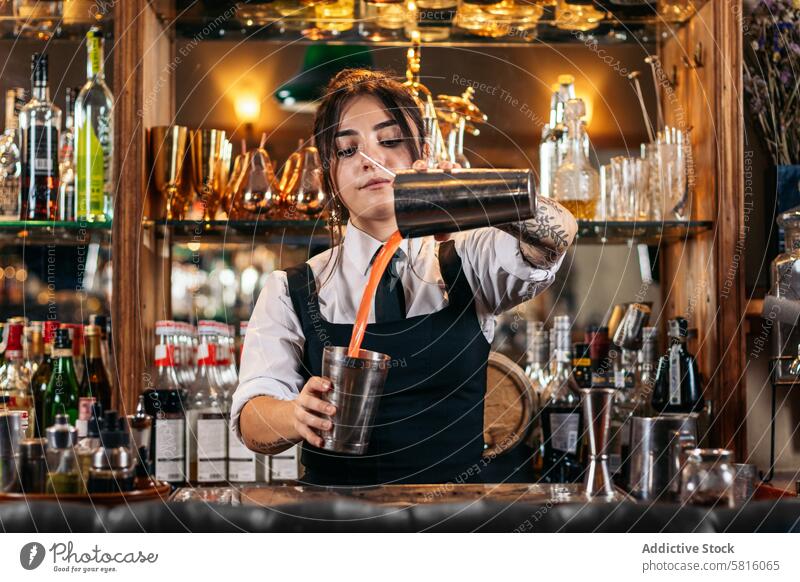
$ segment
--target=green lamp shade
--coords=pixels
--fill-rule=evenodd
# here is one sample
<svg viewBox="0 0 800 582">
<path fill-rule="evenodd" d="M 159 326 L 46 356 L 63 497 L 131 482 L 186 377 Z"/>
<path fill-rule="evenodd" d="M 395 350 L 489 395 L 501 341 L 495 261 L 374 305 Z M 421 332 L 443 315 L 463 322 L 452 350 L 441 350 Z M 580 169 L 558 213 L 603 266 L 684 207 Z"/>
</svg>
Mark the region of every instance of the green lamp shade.
<svg viewBox="0 0 800 582">
<path fill-rule="evenodd" d="M 301 71 L 294 77 L 279 87 L 275 93 L 275 97 L 283 109 L 291 111 L 314 112 L 326 86 L 332 77 L 342 70 L 348 68 L 372 68 L 373 62 L 372 55 L 368 46 L 332 45 L 318 44 L 309 46 L 306 50 Z"/>
</svg>

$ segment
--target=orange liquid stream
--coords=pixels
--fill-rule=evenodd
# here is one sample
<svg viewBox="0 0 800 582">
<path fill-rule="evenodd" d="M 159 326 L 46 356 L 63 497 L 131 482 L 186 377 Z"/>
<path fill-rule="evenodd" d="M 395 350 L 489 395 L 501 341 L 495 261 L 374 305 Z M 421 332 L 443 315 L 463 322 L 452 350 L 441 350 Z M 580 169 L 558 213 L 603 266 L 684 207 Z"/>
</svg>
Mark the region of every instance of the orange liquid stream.
<svg viewBox="0 0 800 582">
<path fill-rule="evenodd" d="M 402 241 L 402 237 L 399 231 L 395 231 L 389 238 L 379 252 L 372 266 L 369 279 L 361 299 L 348 350 L 348 357 L 358 357 L 364 337 L 369 316 L 375 293 L 380 280 L 392 257 Z"/>
</svg>

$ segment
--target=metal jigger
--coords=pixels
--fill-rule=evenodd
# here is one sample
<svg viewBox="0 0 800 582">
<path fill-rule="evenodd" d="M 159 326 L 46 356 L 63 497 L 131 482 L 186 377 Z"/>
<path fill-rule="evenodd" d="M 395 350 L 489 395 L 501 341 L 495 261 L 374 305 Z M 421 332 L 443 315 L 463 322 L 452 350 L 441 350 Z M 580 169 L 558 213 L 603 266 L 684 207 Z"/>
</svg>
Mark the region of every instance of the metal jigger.
<svg viewBox="0 0 800 582">
<path fill-rule="evenodd" d="M 615 493 L 608 467 L 608 458 L 607 449 L 609 438 L 611 408 L 615 392 L 614 387 L 596 386 L 588 389 L 581 389 L 582 403 L 585 419 L 585 424 L 588 430 L 589 438 L 589 464 L 584 482 L 586 495 L 590 497 L 613 497 Z"/>
</svg>

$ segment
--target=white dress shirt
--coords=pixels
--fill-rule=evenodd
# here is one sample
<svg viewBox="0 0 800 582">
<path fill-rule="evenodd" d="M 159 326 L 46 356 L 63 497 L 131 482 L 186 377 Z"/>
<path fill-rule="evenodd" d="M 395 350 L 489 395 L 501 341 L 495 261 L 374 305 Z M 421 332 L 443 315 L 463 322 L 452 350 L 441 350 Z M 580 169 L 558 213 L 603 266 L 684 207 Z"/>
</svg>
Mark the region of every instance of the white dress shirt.
<svg viewBox="0 0 800 582">
<path fill-rule="evenodd" d="M 249 320 L 241 360 L 238 387 L 232 398 L 231 427 L 240 440 L 239 416 L 247 401 L 257 396 L 265 395 L 284 400 L 295 399 L 305 383 L 300 372 L 305 340 L 303 330 L 289 295 L 286 271 L 276 270 L 268 276 Z M 551 284 L 563 259 L 563 255 L 552 269 L 535 268 L 522 257 L 518 238 L 495 228 L 482 228 L 458 233 L 452 236 L 467 280 L 475 295 L 475 307 L 483 334 L 490 343 L 494 336 L 496 316 L 538 294 Z M 335 324 L 353 324 L 368 277 L 373 256 L 383 243 L 348 223 L 343 243 L 307 260 L 314 274 L 318 291 L 321 318 Z M 438 262 L 438 242 L 430 236 L 402 240 L 397 267 L 404 290 L 407 317 L 431 314 L 446 307 L 448 299 Z M 374 308 L 368 322 L 374 323 Z"/>
</svg>

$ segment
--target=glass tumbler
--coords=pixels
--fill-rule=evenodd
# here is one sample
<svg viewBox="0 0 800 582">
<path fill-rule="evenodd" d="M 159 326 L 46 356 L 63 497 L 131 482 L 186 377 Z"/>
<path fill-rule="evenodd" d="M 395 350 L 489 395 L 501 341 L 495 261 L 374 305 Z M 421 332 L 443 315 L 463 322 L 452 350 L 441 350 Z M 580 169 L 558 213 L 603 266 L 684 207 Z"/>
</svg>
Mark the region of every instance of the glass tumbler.
<svg viewBox="0 0 800 582">
<path fill-rule="evenodd" d="M 695 505 L 722 508 L 734 506 L 734 489 L 735 471 L 732 461 L 732 451 L 723 449 L 691 449 L 688 453 L 681 474 L 681 502 Z"/>
</svg>

